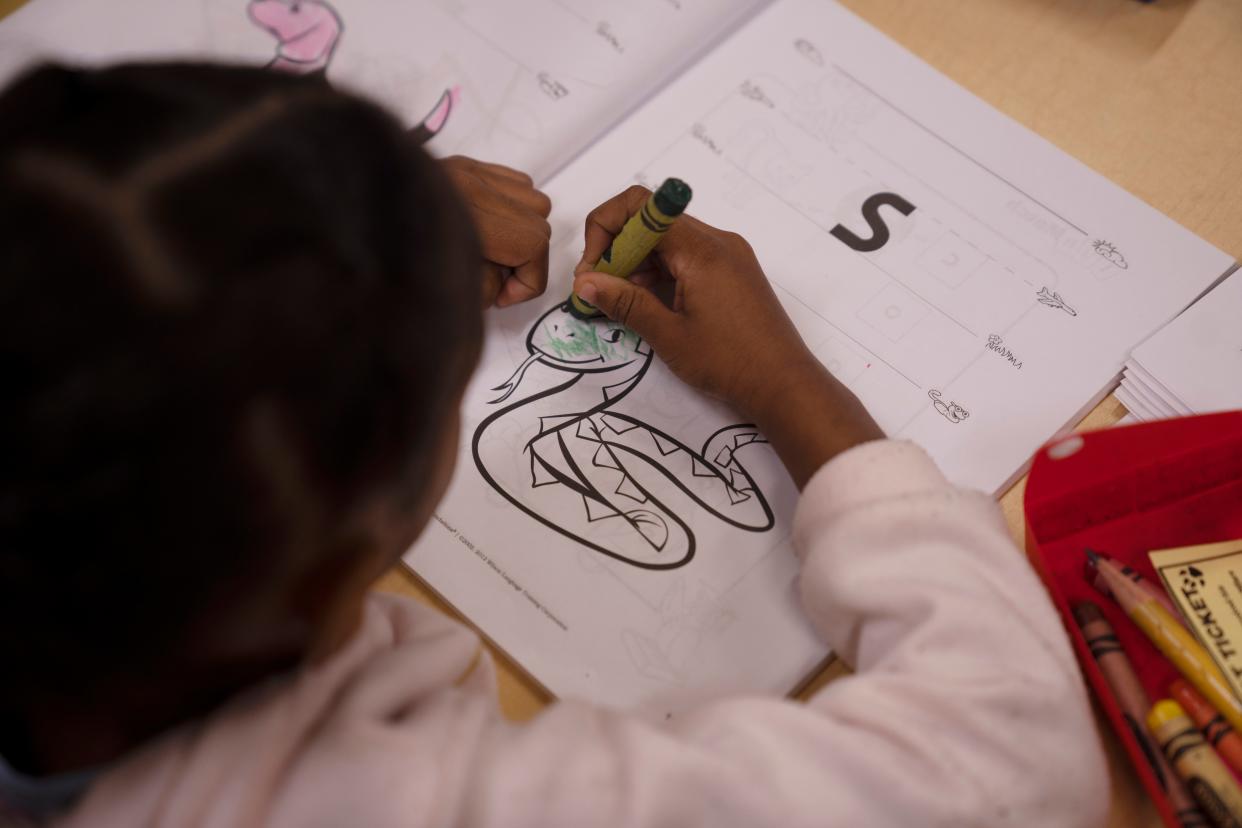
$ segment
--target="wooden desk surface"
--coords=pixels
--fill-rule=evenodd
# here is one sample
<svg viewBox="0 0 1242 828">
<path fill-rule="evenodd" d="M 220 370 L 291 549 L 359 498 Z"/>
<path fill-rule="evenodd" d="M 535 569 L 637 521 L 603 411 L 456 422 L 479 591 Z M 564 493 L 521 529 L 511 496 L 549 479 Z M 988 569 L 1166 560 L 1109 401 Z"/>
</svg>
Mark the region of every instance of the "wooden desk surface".
<svg viewBox="0 0 1242 828">
<path fill-rule="evenodd" d="M 847 6 L 958 83 L 1233 256 L 1242 259 L 1242 87 L 1242 4 L 1235 0 L 1160 0 L 1149 6 L 1130 0 L 843 0 Z M 1113 776 L 1111 827 L 1156 828 L 1160 823 L 1115 741 L 1104 728 Z M 500 655 L 501 703 L 506 713 L 518 720 L 531 717 L 549 700 Z M 378 588 L 410 595 L 439 605 L 407 572 L 399 569 L 382 578 Z M 1021 501 L 1025 480 L 1001 498 L 1001 506 L 1018 545 L 1023 543 Z M 1119 419 L 1124 409 L 1110 396 L 1084 420 L 1083 428 L 1105 427 Z M 817 680 L 818 687 L 846 671 L 835 663 Z M 0 18 L 22 4 L 23 0 L 0 0 Z"/>
</svg>

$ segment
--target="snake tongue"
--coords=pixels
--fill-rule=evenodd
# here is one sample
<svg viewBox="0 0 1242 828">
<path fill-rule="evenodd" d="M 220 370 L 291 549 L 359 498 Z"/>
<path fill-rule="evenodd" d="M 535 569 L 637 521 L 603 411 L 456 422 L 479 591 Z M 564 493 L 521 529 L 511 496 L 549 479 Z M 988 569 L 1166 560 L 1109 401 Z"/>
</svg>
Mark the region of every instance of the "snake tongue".
<svg viewBox="0 0 1242 828">
<path fill-rule="evenodd" d="M 516 391 L 522 380 L 528 368 L 542 356 L 540 353 L 532 353 L 516 370 L 507 381 L 491 389 L 493 391 L 505 391 L 505 393 L 497 399 L 490 401 L 490 404 L 497 404 L 506 400 Z"/>
</svg>

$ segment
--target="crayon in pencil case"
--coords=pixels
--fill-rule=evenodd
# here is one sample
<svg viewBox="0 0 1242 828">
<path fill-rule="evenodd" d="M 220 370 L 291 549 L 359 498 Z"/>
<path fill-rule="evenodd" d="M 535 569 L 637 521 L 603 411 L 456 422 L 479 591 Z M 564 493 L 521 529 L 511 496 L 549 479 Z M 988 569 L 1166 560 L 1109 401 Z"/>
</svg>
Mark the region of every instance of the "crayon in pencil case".
<svg viewBox="0 0 1242 828">
<path fill-rule="evenodd" d="M 1170 694 L 1183 708 L 1201 731 L 1205 739 L 1234 771 L 1242 772 L 1242 739 L 1217 710 L 1184 679 L 1178 679 L 1170 684 Z"/>
<path fill-rule="evenodd" d="M 1100 560 L 1107 561 L 1116 566 L 1122 575 L 1137 585 L 1146 593 L 1156 600 L 1180 623 L 1184 623 L 1180 611 L 1164 589 L 1158 584 L 1144 577 L 1133 568 L 1095 551 Z M 1101 573 L 1088 561 L 1086 565 L 1088 573 L 1087 579 L 1095 589 L 1108 597 L 1113 597 L 1106 581 Z"/>
<path fill-rule="evenodd" d="M 1157 702 L 1148 715 L 1147 722 L 1170 762 L 1176 769 L 1205 813 L 1218 828 L 1242 828 L 1242 789 L 1216 754 L 1208 745 L 1180 705 L 1175 700 L 1167 699 Z"/>
<path fill-rule="evenodd" d="M 1236 729 L 1242 729 L 1242 703 L 1233 693 L 1227 681 L 1208 653 L 1189 631 L 1168 613 L 1161 604 L 1120 573 L 1116 565 L 1088 550 L 1088 557 L 1106 579 L 1114 599 L 1154 645 L 1177 669 L 1225 718 Z"/>
<path fill-rule="evenodd" d="M 1167 763 L 1159 746 L 1146 728 L 1145 719 L 1151 708 L 1150 700 L 1142 686 L 1113 629 L 1098 605 L 1090 601 L 1081 601 L 1073 604 L 1073 615 L 1080 628 L 1093 657 L 1100 668 L 1127 725 L 1146 758 L 1158 782 L 1164 790 L 1182 828 L 1209 825 L 1192 795 Z"/>
</svg>

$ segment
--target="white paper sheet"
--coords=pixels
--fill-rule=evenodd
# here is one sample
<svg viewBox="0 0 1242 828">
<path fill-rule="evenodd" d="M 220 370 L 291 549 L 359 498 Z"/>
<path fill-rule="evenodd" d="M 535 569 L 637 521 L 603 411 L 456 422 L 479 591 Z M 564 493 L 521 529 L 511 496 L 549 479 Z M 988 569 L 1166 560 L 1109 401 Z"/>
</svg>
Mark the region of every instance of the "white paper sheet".
<svg viewBox="0 0 1242 828">
<path fill-rule="evenodd" d="M 1179 412 L 1174 409 L 1170 402 L 1151 389 L 1138 375 L 1127 371 L 1123 376 L 1119 390 L 1124 389 L 1131 395 L 1136 398 L 1155 415 L 1162 418 L 1167 418 L 1179 416 Z"/>
<path fill-rule="evenodd" d="M 246 0 L 34 0 L 0 24 L 0 82 L 35 60 L 48 58 L 93 63 L 130 59 L 205 58 L 264 65 L 283 55 L 283 66 L 307 71 L 326 70 L 330 79 L 380 100 L 413 125 L 431 113 L 445 91 L 458 90 L 453 111 L 430 149 L 440 155 L 462 153 L 523 169 L 540 181 L 562 166 L 767 0 L 638 0 L 624 5 L 594 0 L 272 0 L 251 3 Z"/>
<path fill-rule="evenodd" d="M 1165 419 L 1164 415 L 1148 405 L 1146 401 L 1132 392 L 1128 385 L 1123 380 L 1122 384 L 1113 392 L 1118 401 L 1122 403 L 1130 414 L 1142 421 L 1151 421 Z"/>
<path fill-rule="evenodd" d="M 1181 403 L 1195 413 L 1208 413 L 1242 408 L 1242 276 L 1235 272 L 1166 327 L 1136 348 L 1132 357 L 1138 369 L 1152 376 L 1169 393 L 1169 404 Z"/>
<path fill-rule="evenodd" d="M 734 491 L 765 498 L 775 515 L 772 529 L 747 532 L 677 495 L 673 482 L 699 459 L 679 450 L 662 459 L 653 428 L 693 449 L 736 417 L 681 386 L 655 360 L 634 387 L 629 363 L 534 399 L 573 376 L 547 324 L 565 325 L 555 311 L 539 326 L 534 321 L 565 295 L 585 213 L 633 179 L 655 186 L 666 176 L 681 177 L 696 189 L 691 213 L 746 236 L 813 350 L 862 398 L 888 432 L 924 444 L 954 481 L 996 493 L 1022 470 L 1032 452 L 1113 386 L 1129 349 L 1176 314 L 1229 267 L 1228 257 L 953 85 L 835 4 L 814 0 L 783 0 L 761 15 L 549 182 L 560 250 L 548 299 L 539 306 L 492 314 L 487 352 L 465 402 L 467 446 L 439 518 L 407 558 L 412 567 L 555 693 L 634 705 L 676 688 L 733 686 L 788 690 L 823 654 L 796 606 L 788 540 L 794 495 L 767 445 L 747 442 L 735 458 L 746 474 Z M 650 571 L 605 553 L 640 547 L 637 535 L 662 536 L 678 517 L 689 523 L 697 541 L 695 558 L 680 566 Z M 882 193 L 898 194 L 877 211 L 887 231 L 864 222 L 862 204 Z M 597 448 L 633 438 L 646 444 L 620 464 Z M 891 236 L 871 251 L 856 251 L 838 236 L 869 238 Z M 651 547 L 645 560 L 675 564 L 681 553 Z M 517 400 L 509 423 L 480 425 Z M 537 359 L 518 382 L 505 383 L 532 354 Z M 606 401 L 603 389 L 614 380 L 627 393 Z M 479 461 L 468 440 L 481 434 Z M 563 414 L 574 430 L 557 432 Z M 489 403 L 517 385 L 512 398 Z M 610 424 L 604 412 L 628 417 Z M 543 498 L 559 491 L 559 506 Z"/>
<path fill-rule="evenodd" d="M 1176 416 L 1186 416 L 1196 413 L 1179 399 L 1172 392 L 1141 365 L 1134 361 L 1133 356 L 1126 361 L 1123 382 L 1136 382 L 1148 391 L 1150 396 L 1155 396 L 1172 408 Z"/>
</svg>

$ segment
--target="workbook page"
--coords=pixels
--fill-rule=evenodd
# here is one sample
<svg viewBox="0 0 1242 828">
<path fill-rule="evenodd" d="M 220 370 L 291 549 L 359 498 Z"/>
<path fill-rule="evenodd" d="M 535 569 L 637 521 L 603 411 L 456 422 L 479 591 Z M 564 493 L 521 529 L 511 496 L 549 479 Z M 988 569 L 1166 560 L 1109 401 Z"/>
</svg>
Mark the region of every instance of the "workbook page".
<svg viewBox="0 0 1242 828">
<path fill-rule="evenodd" d="M 460 153 L 521 168 L 542 181 L 754 11 L 765 0 L 637 0 L 623 4 L 592 0 L 196 0 L 187 3 L 164 0 L 34 0 L 0 24 L 0 82 L 40 58 L 95 63 L 129 59 L 207 59 L 236 61 L 300 73 L 326 72 L 331 81 L 375 97 L 412 125 L 425 124 L 432 152 L 442 155 Z"/>
<path fill-rule="evenodd" d="M 1130 349 L 1179 313 L 1232 266 L 1232 259 L 964 91 L 837 5 L 814 0 L 780 2 L 554 180 L 551 191 L 560 209 L 575 217 L 615 189 L 617 171 L 654 187 L 666 176 L 682 177 L 695 188 L 691 212 L 711 223 L 737 231 L 749 238 L 788 311 L 820 358 L 859 395 L 889 434 L 925 445 L 954 482 L 998 493 L 1023 469 L 1030 454 L 1110 388 Z"/>
<path fill-rule="evenodd" d="M 924 445 L 953 481 L 994 494 L 1021 472 L 1031 454 L 1111 388 L 1129 349 L 1180 311 L 1229 267 L 1229 258 L 959 88 L 835 4 L 821 0 L 783 0 L 765 11 L 550 182 L 556 247 L 549 295 L 538 303 L 489 314 L 487 349 L 465 399 L 464 438 L 456 477 L 436 519 L 406 562 L 554 693 L 619 704 L 658 703 L 687 688 L 788 690 L 825 654 L 798 607 L 790 525 L 797 495 L 768 444 L 732 412 L 681 385 L 640 338 L 612 323 L 577 324 L 562 310 L 587 211 L 635 180 L 653 187 L 672 175 L 695 188 L 689 213 L 747 236 L 789 313 L 818 357 L 859 395 L 889 435 Z M 701 343 L 706 350 L 735 347 L 722 341 Z"/>
</svg>

